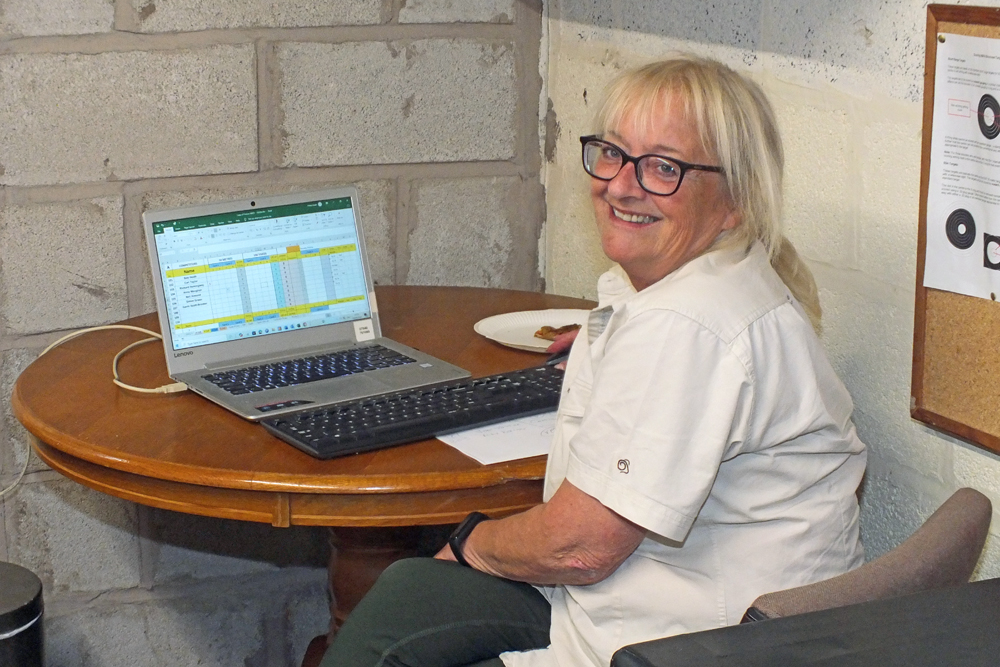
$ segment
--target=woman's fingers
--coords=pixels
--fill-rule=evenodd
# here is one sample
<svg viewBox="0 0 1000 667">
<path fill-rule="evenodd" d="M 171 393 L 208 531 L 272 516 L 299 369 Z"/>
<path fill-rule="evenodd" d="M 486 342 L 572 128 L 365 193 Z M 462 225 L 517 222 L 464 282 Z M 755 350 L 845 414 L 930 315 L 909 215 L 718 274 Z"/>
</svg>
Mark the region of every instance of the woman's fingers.
<svg viewBox="0 0 1000 667">
<path fill-rule="evenodd" d="M 568 349 L 572 344 L 580 330 L 578 329 L 558 335 L 546 350 L 547 353 L 551 355 Z"/>
</svg>

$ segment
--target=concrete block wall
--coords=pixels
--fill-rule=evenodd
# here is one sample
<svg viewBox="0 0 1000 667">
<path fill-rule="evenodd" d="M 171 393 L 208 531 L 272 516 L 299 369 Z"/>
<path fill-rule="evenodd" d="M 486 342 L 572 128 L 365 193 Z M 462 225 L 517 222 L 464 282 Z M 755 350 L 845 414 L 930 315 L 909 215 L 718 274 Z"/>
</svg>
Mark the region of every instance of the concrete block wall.
<svg viewBox="0 0 1000 667">
<path fill-rule="evenodd" d="M 309 1 L 197 0 L 4 0 L 0 9 L 0 392 L 0 488 L 12 482 L 27 457 L 26 434 L 10 413 L 9 399 L 14 380 L 44 346 L 65 332 L 154 310 L 140 215 L 150 209 L 355 183 L 359 187 L 368 246 L 376 283 L 481 285 L 539 290 L 538 247 L 544 210 L 539 142 L 541 3 L 533 0 L 350 0 Z M 39 574 L 45 585 L 48 666 L 161 667 L 188 665 L 267 667 L 297 665 L 309 640 L 328 626 L 326 531 L 222 521 L 152 509 L 102 495 L 61 477 L 31 454 L 23 483 L 0 503 L 0 559 L 22 564 Z"/>
<path fill-rule="evenodd" d="M 973 485 L 1000 506 L 1000 457 L 932 430 L 909 418 L 921 138 L 921 125 L 926 3 L 910 0 L 829 3 L 823 0 L 727 0 L 723 2 L 622 0 L 613 4 L 594 0 L 552 0 L 547 4 L 546 89 L 548 104 L 545 177 L 547 204 L 544 261 L 547 289 L 558 293 L 594 297 L 596 276 L 608 266 L 594 231 L 586 178 L 579 165 L 579 136 L 589 132 L 602 87 L 619 71 L 681 49 L 717 58 L 757 79 L 769 95 L 778 114 L 786 150 L 786 232 L 810 264 L 821 288 L 827 352 L 855 400 L 855 423 L 871 454 L 862 503 L 862 534 L 869 558 L 880 555 L 900 542 L 957 488 Z M 977 577 L 1000 577 L 1000 516 L 995 511 L 993 527 Z M 997 6 L 997 1 L 979 0 L 971 4 Z"/>
</svg>

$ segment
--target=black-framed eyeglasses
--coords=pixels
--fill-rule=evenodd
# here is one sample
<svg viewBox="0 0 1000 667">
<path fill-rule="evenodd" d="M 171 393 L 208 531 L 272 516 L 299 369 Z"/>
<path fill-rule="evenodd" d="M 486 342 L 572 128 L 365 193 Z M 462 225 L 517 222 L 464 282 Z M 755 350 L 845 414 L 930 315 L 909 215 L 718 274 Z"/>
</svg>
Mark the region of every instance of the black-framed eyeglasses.
<svg viewBox="0 0 1000 667">
<path fill-rule="evenodd" d="M 589 175 L 600 180 L 607 181 L 614 179 L 626 163 L 633 163 L 635 170 L 636 178 L 641 188 L 652 195 L 667 196 L 674 194 L 680 186 L 686 172 L 692 170 L 723 173 L 722 167 L 694 164 L 668 157 L 654 154 L 647 154 L 635 157 L 629 155 L 617 145 L 603 140 L 598 135 L 581 136 L 583 167 Z"/>
</svg>

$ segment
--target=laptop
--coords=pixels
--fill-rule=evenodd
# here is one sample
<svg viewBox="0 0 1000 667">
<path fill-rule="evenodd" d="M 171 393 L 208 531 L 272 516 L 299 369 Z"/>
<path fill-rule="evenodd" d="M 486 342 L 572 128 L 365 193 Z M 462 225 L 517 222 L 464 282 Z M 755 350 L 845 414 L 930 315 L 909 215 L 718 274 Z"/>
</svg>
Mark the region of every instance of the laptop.
<svg viewBox="0 0 1000 667">
<path fill-rule="evenodd" d="M 468 377 L 469 372 L 382 336 L 376 300 L 360 220 L 358 194 L 354 186 L 315 192 L 272 196 L 169 210 L 147 211 L 142 217 L 149 252 L 158 313 L 169 375 L 202 396 L 250 420 Z"/>
</svg>

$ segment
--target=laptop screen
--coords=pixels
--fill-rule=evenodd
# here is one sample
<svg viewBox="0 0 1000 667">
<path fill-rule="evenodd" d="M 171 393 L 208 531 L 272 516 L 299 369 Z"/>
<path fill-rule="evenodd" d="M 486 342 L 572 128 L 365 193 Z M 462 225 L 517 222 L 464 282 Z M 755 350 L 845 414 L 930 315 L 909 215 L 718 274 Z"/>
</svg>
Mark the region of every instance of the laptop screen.
<svg viewBox="0 0 1000 667">
<path fill-rule="evenodd" d="M 152 230 L 174 350 L 368 318 L 371 312 L 351 197 L 339 197 L 303 203 L 256 208 L 227 213 L 154 222 Z"/>
</svg>

